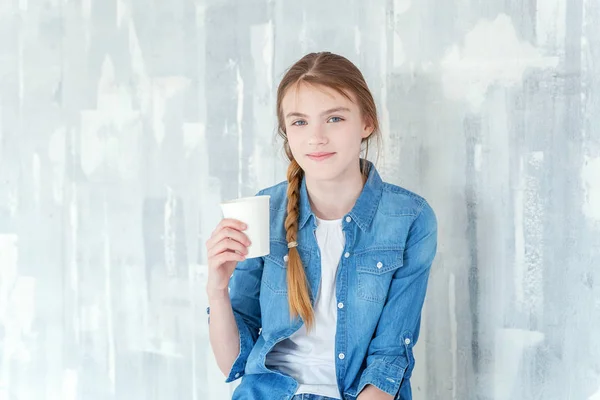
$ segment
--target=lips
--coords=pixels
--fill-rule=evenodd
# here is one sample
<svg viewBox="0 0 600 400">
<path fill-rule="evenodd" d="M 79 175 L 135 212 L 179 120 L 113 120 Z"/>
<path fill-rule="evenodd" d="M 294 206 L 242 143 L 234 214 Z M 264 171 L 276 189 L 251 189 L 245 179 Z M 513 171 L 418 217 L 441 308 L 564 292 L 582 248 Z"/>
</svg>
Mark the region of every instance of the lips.
<svg viewBox="0 0 600 400">
<path fill-rule="evenodd" d="M 307 157 L 315 161 L 322 161 L 327 159 L 334 155 L 336 153 L 328 152 L 317 152 L 313 153 L 307 154 Z"/>
</svg>

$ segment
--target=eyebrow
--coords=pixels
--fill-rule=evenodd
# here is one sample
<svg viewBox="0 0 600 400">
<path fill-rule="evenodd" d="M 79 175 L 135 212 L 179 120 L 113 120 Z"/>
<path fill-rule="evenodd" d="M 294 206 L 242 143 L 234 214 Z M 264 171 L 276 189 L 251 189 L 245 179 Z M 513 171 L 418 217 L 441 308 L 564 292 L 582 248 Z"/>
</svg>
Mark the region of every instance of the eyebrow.
<svg viewBox="0 0 600 400">
<path fill-rule="evenodd" d="M 334 107 L 336 108 L 329 109 L 321 113 L 321 116 L 332 113 L 337 112 L 343 111 L 344 112 L 348 112 L 352 111 L 349 108 L 345 107 Z M 286 119 L 292 117 L 301 117 L 305 118 L 308 117 L 307 115 L 302 113 L 296 112 L 291 112 L 286 115 Z"/>
</svg>

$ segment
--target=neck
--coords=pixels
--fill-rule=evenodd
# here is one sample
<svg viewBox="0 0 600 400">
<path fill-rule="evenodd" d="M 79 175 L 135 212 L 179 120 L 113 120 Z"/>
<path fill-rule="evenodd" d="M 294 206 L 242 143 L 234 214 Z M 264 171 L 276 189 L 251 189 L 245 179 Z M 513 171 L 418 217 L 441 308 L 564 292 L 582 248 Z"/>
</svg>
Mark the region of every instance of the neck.
<svg viewBox="0 0 600 400">
<path fill-rule="evenodd" d="M 366 181 L 366 177 L 362 174 L 357 166 L 356 170 L 349 173 L 342 179 L 337 179 L 333 181 L 313 180 L 306 175 L 306 186 L 311 206 L 313 212 L 318 218 L 326 220 L 340 219 L 352 209 L 358 198 Z"/>
</svg>

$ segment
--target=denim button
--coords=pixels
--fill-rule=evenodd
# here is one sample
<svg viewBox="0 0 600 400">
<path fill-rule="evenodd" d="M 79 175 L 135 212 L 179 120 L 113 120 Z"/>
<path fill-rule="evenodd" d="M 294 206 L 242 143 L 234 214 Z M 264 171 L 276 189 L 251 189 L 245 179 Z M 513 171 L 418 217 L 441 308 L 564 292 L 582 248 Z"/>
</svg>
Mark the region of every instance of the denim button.
<svg viewBox="0 0 600 400">
<path fill-rule="evenodd" d="M 344 353 L 341 353 L 338 355 L 339 359 L 343 360 L 345 357 Z"/>
<path fill-rule="evenodd" d="M 350 254 L 349 252 L 346 252 L 344 255 L 345 258 L 349 258 Z"/>
<path fill-rule="evenodd" d="M 341 302 L 338 303 L 338 308 L 342 309 L 344 306 L 345 305 Z"/>
<path fill-rule="evenodd" d="M 383 264 L 380 262 L 377 263 L 377 267 L 378 269 L 382 268 Z"/>
<path fill-rule="evenodd" d="M 408 345 L 411 343 L 411 340 L 408 338 L 405 339 L 405 344 Z"/>
<path fill-rule="evenodd" d="M 349 216 L 346 217 L 346 222 L 351 222 L 351 217 Z"/>
<path fill-rule="evenodd" d="M 287 262 L 289 258 L 288 255 L 285 255 L 283 258 L 284 262 Z"/>
<path fill-rule="evenodd" d="M 238 373 L 236 373 L 235 376 L 235 378 L 238 378 L 240 374 Z"/>
</svg>

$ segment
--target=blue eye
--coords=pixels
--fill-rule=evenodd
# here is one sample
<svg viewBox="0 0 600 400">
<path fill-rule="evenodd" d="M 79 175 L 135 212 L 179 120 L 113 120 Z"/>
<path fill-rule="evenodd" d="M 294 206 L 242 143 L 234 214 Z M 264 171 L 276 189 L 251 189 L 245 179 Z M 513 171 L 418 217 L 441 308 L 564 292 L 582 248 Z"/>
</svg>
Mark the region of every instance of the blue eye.
<svg viewBox="0 0 600 400">
<path fill-rule="evenodd" d="M 328 120 L 330 121 L 334 119 L 338 119 L 335 121 L 331 121 L 334 122 L 339 122 L 344 120 L 340 117 L 332 117 Z"/>
<path fill-rule="evenodd" d="M 299 120 L 294 122 L 293 121 L 292 125 L 298 126 L 306 124 L 306 121 L 302 120 Z M 298 124 L 298 123 L 302 123 L 303 124 Z"/>
</svg>

